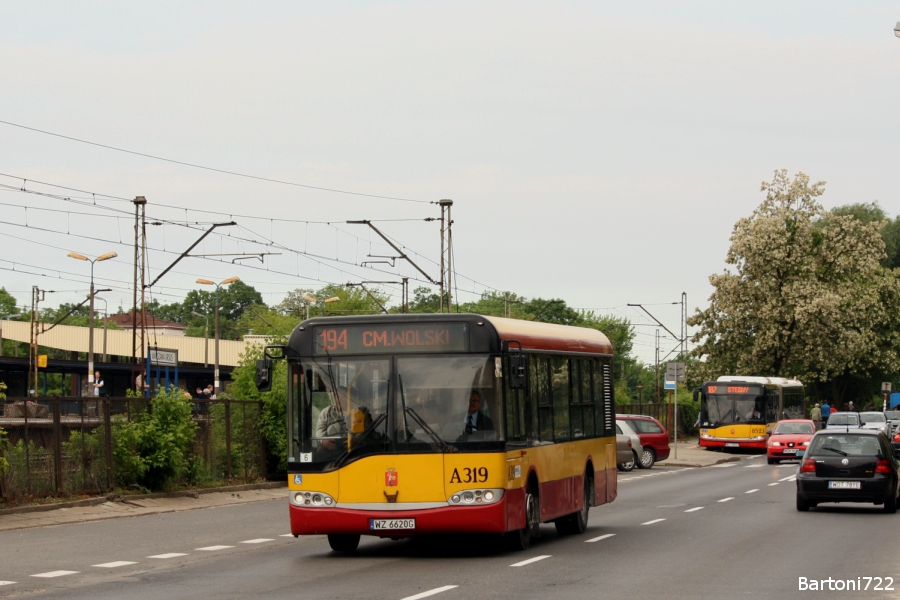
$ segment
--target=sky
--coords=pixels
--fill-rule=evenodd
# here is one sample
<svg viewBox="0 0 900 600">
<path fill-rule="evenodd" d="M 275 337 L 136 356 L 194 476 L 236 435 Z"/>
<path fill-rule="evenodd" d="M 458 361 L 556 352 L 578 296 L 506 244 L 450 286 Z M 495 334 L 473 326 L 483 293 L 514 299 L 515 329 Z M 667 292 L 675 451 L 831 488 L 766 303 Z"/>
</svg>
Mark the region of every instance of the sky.
<svg viewBox="0 0 900 600">
<path fill-rule="evenodd" d="M 723 271 L 733 224 L 764 200 L 759 184 L 781 168 L 827 182 L 824 207 L 877 200 L 890 216 L 900 214 L 897 162 L 900 157 L 900 40 L 892 34 L 900 9 L 890 2 L 297 2 L 0 2 L 0 285 L 30 306 L 32 285 L 48 291 L 44 307 L 85 298 L 91 267 L 65 256 L 70 250 L 94 257 L 115 250 L 119 258 L 95 265 L 95 278 L 112 311 L 132 304 L 134 196 L 146 196 L 148 225 L 149 271 L 152 280 L 213 223 L 237 222 L 214 231 L 187 257 L 150 289 L 160 302 L 180 301 L 200 277 L 219 281 L 236 274 L 276 304 L 289 290 L 350 282 L 424 278 L 407 261 L 384 258 L 395 254 L 366 227 L 345 221 L 370 219 L 435 280 L 440 246 L 438 199 L 453 199 L 453 245 L 459 300 L 470 301 L 486 290 L 565 300 L 569 305 L 626 318 L 636 326 L 635 354 L 647 363 L 654 361 L 656 324 L 632 304 L 641 304 L 677 334 L 682 292 L 691 313 L 708 305 L 710 275 Z M 126 153 L 57 136 L 66 136 L 147 155 Z M 662 330 L 663 356 L 675 342 Z M 399 286 L 383 287 L 398 303 Z"/>
</svg>

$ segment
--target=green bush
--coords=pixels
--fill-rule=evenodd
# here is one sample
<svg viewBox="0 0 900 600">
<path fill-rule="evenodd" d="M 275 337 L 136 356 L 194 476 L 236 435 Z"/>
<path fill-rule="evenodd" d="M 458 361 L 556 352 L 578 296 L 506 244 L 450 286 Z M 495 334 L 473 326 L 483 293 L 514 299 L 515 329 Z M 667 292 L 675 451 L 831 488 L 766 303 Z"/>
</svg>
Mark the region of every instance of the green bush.
<svg viewBox="0 0 900 600">
<path fill-rule="evenodd" d="M 9 468 L 9 464 L 5 456 L 8 444 L 7 435 L 4 429 L 0 428 L 0 477 L 4 476 Z"/>
</svg>

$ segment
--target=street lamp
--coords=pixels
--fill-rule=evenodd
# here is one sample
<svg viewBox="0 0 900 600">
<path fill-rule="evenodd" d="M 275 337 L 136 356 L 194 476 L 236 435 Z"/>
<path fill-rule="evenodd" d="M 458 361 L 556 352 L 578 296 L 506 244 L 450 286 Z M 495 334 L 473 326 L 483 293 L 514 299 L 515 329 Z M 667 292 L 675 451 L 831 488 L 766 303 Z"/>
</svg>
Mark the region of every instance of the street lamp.
<svg viewBox="0 0 900 600">
<path fill-rule="evenodd" d="M 199 313 L 193 310 L 191 313 L 192 316 L 200 318 L 204 318 L 206 322 L 205 329 L 205 342 L 204 365 L 206 367 L 208 367 L 208 336 L 209 322 L 208 315 Z"/>
<path fill-rule="evenodd" d="M 239 277 L 235 276 L 224 280 L 218 284 L 210 280 L 199 278 L 195 282 L 205 285 L 213 285 L 216 287 L 215 300 L 215 315 L 214 322 L 215 332 L 214 375 L 214 392 L 216 396 L 220 389 L 219 366 L 219 316 L 218 293 L 221 286 L 230 284 L 239 281 Z"/>
<path fill-rule="evenodd" d="M 895 37 L 896 35 L 899 39 L 900 37 L 900 22 L 897 22 L 894 29 Z"/>
<path fill-rule="evenodd" d="M 94 384 L 94 365 L 93 342 L 94 316 L 94 297 L 95 293 L 94 284 L 94 264 L 117 257 L 117 252 L 109 252 L 94 259 L 89 258 L 76 252 L 69 252 L 67 256 L 82 261 L 87 261 L 91 263 L 90 297 L 89 320 L 89 340 L 88 363 L 88 384 Z"/>
<path fill-rule="evenodd" d="M 108 316 L 108 304 L 105 298 L 101 297 L 97 297 L 97 300 L 104 301 L 104 314 L 103 337 L 103 349 L 102 362 L 106 363 L 108 358 L 107 351 L 107 338 Z"/>
<path fill-rule="evenodd" d="M 308 294 L 302 296 L 303 299 L 312 304 L 318 305 L 320 309 L 320 316 L 324 316 L 324 305 L 328 303 L 336 302 L 341 300 L 341 298 L 337 296 L 334 296 L 326 299 L 320 300 Z M 308 306 L 307 308 L 307 319 L 308 317 Z"/>
</svg>

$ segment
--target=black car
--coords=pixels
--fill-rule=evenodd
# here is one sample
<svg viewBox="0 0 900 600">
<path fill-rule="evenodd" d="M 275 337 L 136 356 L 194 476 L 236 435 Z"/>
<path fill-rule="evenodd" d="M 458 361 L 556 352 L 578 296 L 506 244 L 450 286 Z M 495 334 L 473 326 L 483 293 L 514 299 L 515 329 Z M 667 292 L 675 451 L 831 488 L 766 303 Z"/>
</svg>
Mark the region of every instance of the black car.
<svg viewBox="0 0 900 600">
<path fill-rule="evenodd" d="M 797 487 L 796 506 L 798 511 L 806 511 L 822 502 L 871 502 L 877 505 L 884 505 L 884 512 L 896 513 L 898 501 L 898 471 L 900 463 L 894 456 L 891 442 L 881 431 L 849 429 L 823 429 L 813 436 L 807 449 L 802 454 L 802 462 L 796 479 Z"/>
</svg>

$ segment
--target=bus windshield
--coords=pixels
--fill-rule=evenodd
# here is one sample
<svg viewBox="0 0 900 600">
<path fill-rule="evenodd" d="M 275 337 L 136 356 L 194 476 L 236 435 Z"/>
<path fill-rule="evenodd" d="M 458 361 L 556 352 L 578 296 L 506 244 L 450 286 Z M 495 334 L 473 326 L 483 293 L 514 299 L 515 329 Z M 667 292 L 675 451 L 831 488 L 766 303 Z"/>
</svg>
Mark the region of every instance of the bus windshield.
<svg viewBox="0 0 900 600">
<path fill-rule="evenodd" d="M 701 427 L 712 427 L 740 423 L 764 423 L 765 407 L 763 402 L 754 396 L 745 394 L 706 394 L 701 407 Z"/>
<path fill-rule="evenodd" d="M 486 442 L 501 442 L 504 438 L 500 380 L 495 377 L 495 357 L 468 355 L 464 356 L 386 357 L 371 358 L 333 357 L 312 358 L 302 364 L 307 398 L 295 409 L 299 418 L 293 425 L 301 435 L 295 436 L 302 462 L 337 466 L 357 457 L 375 453 L 410 452 L 453 452 L 482 448 Z M 392 367 L 395 363 L 397 371 L 395 381 Z"/>
</svg>

